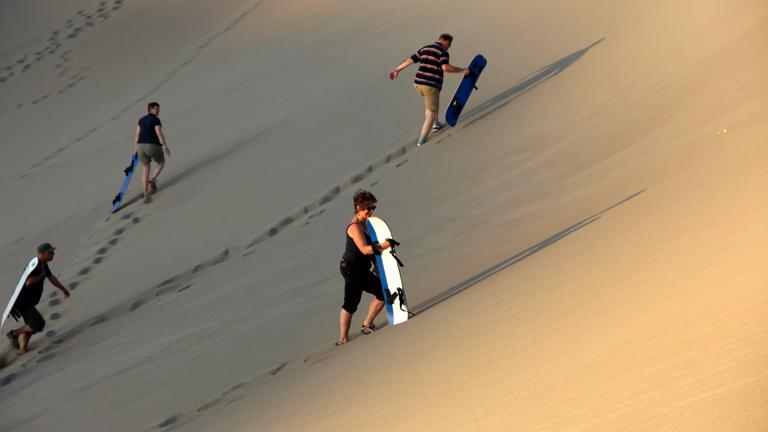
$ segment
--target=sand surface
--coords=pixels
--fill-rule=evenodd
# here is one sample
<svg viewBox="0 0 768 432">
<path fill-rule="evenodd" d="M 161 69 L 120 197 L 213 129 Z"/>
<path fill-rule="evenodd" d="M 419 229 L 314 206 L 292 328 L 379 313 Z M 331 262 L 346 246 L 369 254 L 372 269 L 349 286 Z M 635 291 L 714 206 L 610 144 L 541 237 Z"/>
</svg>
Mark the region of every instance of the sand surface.
<svg viewBox="0 0 768 432">
<path fill-rule="evenodd" d="M 67 1 L 7 0 L 0 5 L 0 203 L 0 289 L 9 295 L 36 245 L 47 240 L 59 247 L 52 269 L 73 292 L 66 302 L 49 283 L 39 306 L 48 323 L 24 357 L 5 351 L 0 365 L 0 430 L 26 431 L 285 430 L 765 430 L 768 425 L 768 269 L 768 207 L 763 199 L 768 193 L 768 6 L 762 1 L 583 2 L 485 1 L 476 4 L 447 0 L 438 7 L 422 0 L 359 3 L 347 1 Z M 379 197 L 377 215 L 387 220 L 399 242 L 408 299 L 416 316 L 408 322 L 333 348 L 344 284 L 337 270 L 353 192 L 363 186 Z M 411 86 L 413 66 L 392 83 L 386 74 L 405 57 L 446 30 L 455 36 L 450 60 L 461 67 L 482 52 L 489 63 L 458 127 L 439 132 L 425 147 L 414 147 L 424 108 Z M 142 204 L 135 178 L 122 211 L 106 217 L 131 153 L 135 123 L 151 100 L 161 102 L 161 117 L 172 154 L 153 203 Z M 440 102 L 446 104 L 460 78 L 448 74 Z M 432 23 L 415 11 L 432 8 Z"/>
</svg>

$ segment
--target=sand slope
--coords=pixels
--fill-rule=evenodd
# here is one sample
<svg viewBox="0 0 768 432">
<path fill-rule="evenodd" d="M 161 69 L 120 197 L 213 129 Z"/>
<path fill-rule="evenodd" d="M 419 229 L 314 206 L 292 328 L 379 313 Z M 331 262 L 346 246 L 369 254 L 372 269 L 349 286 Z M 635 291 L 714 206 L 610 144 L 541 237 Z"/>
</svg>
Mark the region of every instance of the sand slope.
<svg viewBox="0 0 768 432">
<path fill-rule="evenodd" d="M 363 7 L 349 2 L 179 2 L 81 2 L 72 0 L 41 13 L 42 1 L 3 4 L 0 67 L 29 55 L 0 86 L 0 125 L 6 134 L 0 191 L 4 205 L 0 271 L 5 286 L 16 284 L 17 271 L 38 242 L 51 241 L 61 247 L 53 268 L 75 291 L 66 303 L 47 290 L 41 305 L 49 324 L 29 355 L 14 360 L 0 372 L 0 427 L 15 430 L 212 430 L 384 430 L 565 430 L 759 430 L 764 429 L 766 336 L 765 254 L 765 162 L 768 12 L 761 2 L 581 3 L 488 2 L 468 10 L 465 2 L 447 2 L 436 12 L 434 29 L 409 12 L 422 3 L 398 2 Z M 342 283 L 336 267 L 353 191 L 370 187 L 380 199 L 379 209 L 401 242 L 411 306 L 419 313 L 411 322 L 332 350 Z M 461 126 L 441 133 L 425 148 L 413 147 L 422 109 L 405 73 L 392 84 L 385 73 L 421 44 L 447 29 L 457 37 L 451 60 L 460 65 L 482 51 L 490 61 Z M 134 124 L 149 99 L 158 100 L 173 156 L 152 205 L 134 204 L 104 220 L 129 154 Z M 458 81 L 449 75 L 444 102 Z M 42 46 L 55 52 L 34 60 Z"/>
</svg>

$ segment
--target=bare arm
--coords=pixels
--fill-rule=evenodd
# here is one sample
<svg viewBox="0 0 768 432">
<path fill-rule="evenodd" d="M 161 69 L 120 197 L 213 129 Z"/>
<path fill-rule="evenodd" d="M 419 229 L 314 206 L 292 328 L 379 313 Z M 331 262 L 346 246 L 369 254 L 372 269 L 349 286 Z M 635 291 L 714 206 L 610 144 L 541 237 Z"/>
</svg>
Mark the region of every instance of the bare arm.
<svg viewBox="0 0 768 432">
<path fill-rule="evenodd" d="M 391 80 L 392 80 L 396 79 L 400 71 L 401 71 L 406 68 L 410 65 L 414 63 L 414 62 L 410 57 L 405 60 L 392 71 L 391 71 L 389 75 Z"/>
<path fill-rule="evenodd" d="M 135 140 L 135 153 L 138 153 L 138 146 L 139 142 L 140 130 L 141 130 L 139 126 L 137 126 L 135 133 L 135 137 L 134 142 Z"/>
<path fill-rule="evenodd" d="M 65 298 L 69 298 L 70 294 L 68 290 L 65 287 L 55 276 L 51 275 L 48 279 L 52 284 L 61 290 Z"/>
<path fill-rule="evenodd" d="M 348 228 L 347 232 L 353 240 L 360 251 L 365 255 L 373 255 L 375 252 L 373 246 L 366 243 L 362 228 L 359 224 L 355 223 Z M 388 240 L 383 241 L 385 242 L 380 243 L 381 249 L 387 249 L 391 246 Z"/>
<path fill-rule="evenodd" d="M 159 126 L 155 126 L 155 130 L 159 140 L 162 145 L 164 146 L 165 150 L 167 156 L 170 156 L 170 150 L 162 130 L 162 127 L 158 125 Z"/>
<path fill-rule="evenodd" d="M 448 64 L 443 64 L 442 67 L 443 71 L 450 73 L 462 73 L 466 74 L 468 71 L 468 69 L 464 68 L 455 67 L 455 66 Z"/>
</svg>

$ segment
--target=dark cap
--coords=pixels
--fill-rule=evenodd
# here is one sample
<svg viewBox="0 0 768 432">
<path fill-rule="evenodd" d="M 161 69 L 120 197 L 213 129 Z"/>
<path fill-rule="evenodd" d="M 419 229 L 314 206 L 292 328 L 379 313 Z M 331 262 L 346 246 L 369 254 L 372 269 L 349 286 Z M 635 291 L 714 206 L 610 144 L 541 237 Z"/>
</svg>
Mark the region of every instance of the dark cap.
<svg viewBox="0 0 768 432">
<path fill-rule="evenodd" d="M 46 242 L 38 246 L 37 249 L 38 254 L 41 254 L 49 251 L 51 252 L 55 251 L 56 248 L 49 243 Z"/>
</svg>

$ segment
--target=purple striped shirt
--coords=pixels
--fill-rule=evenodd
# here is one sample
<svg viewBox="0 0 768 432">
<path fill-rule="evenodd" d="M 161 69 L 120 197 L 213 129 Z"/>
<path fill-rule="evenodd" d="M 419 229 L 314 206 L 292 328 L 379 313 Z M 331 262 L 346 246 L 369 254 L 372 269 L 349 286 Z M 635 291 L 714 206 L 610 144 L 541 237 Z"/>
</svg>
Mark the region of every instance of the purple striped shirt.
<svg viewBox="0 0 768 432">
<path fill-rule="evenodd" d="M 414 79 L 415 84 L 426 85 L 440 90 L 442 87 L 444 73 L 442 69 L 442 65 L 449 64 L 449 53 L 443 46 L 436 42 L 432 44 L 424 46 L 410 57 L 416 63 L 421 63 Z"/>
</svg>

